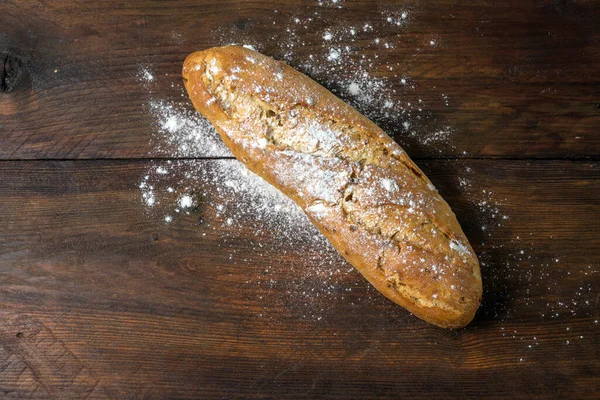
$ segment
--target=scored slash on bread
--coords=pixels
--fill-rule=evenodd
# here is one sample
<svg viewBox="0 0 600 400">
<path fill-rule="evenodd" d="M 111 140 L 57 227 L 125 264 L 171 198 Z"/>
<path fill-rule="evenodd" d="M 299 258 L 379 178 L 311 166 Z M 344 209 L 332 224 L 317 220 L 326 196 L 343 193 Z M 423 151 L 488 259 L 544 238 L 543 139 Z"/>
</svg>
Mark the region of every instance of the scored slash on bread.
<svg viewBox="0 0 600 400">
<path fill-rule="evenodd" d="M 471 321 L 480 303 L 482 287 L 479 263 L 453 212 L 424 174 L 392 139 L 376 125 L 316 82 L 285 64 L 252 50 L 237 46 L 226 46 L 193 53 L 184 61 L 183 74 L 185 86 L 195 108 L 212 123 L 234 155 L 249 169 L 283 192 L 301 207 L 312 222 L 344 257 L 373 285 L 388 298 L 424 320 L 441 327 L 452 328 L 463 327 Z"/>
</svg>

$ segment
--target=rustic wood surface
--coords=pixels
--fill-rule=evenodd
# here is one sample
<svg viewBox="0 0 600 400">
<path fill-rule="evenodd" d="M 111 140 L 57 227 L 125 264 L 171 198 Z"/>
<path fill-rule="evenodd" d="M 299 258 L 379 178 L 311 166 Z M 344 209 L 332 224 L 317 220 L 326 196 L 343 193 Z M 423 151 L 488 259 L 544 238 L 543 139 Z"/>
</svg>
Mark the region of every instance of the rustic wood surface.
<svg viewBox="0 0 600 400">
<path fill-rule="evenodd" d="M 11 96 L 2 98 L 1 158 L 15 159 L 64 158 L 120 158 L 161 156 L 147 141 L 151 123 L 143 111 L 148 95 L 179 98 L 180 92 L 171 88 L 172 79 L 159 79 L 151 86 L 151 95 L 139 82 L 137 74 L 140 65 L 151 64 L 157 76 L 179 77 L 183 58 L 192 51 L 232 42 L 257 44 L 266 54 L 281 58 L 288 50 L 290 22 L 297 16 L 304 20 L 318 11 L 319 16 L 309 30 L 298 30 L 297 46 L 291 49 L 290 63 L 297 66 L 325 45 L 321 36 L 327 22 L 335 21 L 334 28 L 382 20 L 382 10 L 410 10 L 409 23 L 404 27 L 381 23 L 377 32 L 362 32 L 352 44 L 354 57 L 377 54 L 373 70 L 380 75 L 390 74 L 385 66 L 397 64 L 396 71 L 419 82 L 416 90 L 404 90 L 398 78 L 391 83 L 398 89 L 398 97 L 414 104 L 421 98 L 428 106 L 431 124 L 450 122 L 455 129 L 454 148 L 442 148 L 445 157 L 461 156 L 465 150 L 470 157 L 598 157 L 600 146 L 600 100 L 597 93 L 600 82 L 600 3 L 565 1 L 460 2 L 441 0 L 428 2 L 408 1 L 400 6 L 391 1 L 344 1 L 343 8 L 317 6 L 318 1 L 221 1 L 122 1 L 102 0 L 82 4 L 76 1 L 4 0 L 0 5 L 0 51 L 19 57 L 27 71 Z M 405 136 L 398 125 L 387 127 L 415 158 L 440 156 L 438 148 L 422 148 Z M 393 49 L 373 48 L 374 35 L 393 43 Z M 311 75 L 327 84 L 328 70 Z M 452 101 L 446 108 L 442 93 Z M 431 39 L 441 45 L 429 46 Z M 202 152 L 194 156 L 211 156 Z"/>
<path fill-rule="evenodd" d="M 600 270 L 600 242 L 597 225 L 600 209 L 600 3 L 564 1 L 501 2 L 407 1 L 216 1 L 196 0 L 150 1 L 0 0 L 0 331 L 0 399 L 168 399 L 299 398 L 310 399 L 437 398 L 598 398 L 600 394 Z M 243 193 L 221 191 L 224 183 L 201 174 L 194 179 L 197 207 L 165 224 L 179 193 L 162 190 L 186 182 L 185 172 L 237 165 L 221 148 L 199 148 L 181 155 L 164 143 L 157 145 L 156 120 L 148 108 L 150 100 L 165 100 L 191 112 L 178 80 L 182 59 L 193 50 L 235 42 L 248 43 L 305 71 L 349 101 L 353 100 L 339 85 L 346 71 L 332 79 L 327 68 L 307 70 L 306 59 L 324 52 L 323 32 L 366 23 L 375 26 L 348 44 L 354 57 L 371 56 L 373 76 L 384 78 L 399 102 L 425 105 L 411 116 L 421 134 L 451 127 L 450 140 L 423 140 L 407 131 L 400 118 L 373 116 L 411 154 L 450 203 L 481 260 L 484 283 L 484 302 L 473 323 L 462 330 L 443 330 L 424 323 L 382 297 L 324 242 L 311 239 L 314 230 L 305 219 L 287 229 L 273 225 L 263 213 L 246 213 L 230 224 L 217 205 L 248 202 Z M 164 195 L 154 207 L 146 206 L 139 185 L 152 170 L 177 164 L 177 173 L 151 177 Z M 396 18 L 406 9 L 408 22 L 399 27 L 381 20 L 388 14 Z M 295 19 L 315 19 L 309 29 L 288 30 Z M 391 48 L 372 45 L 377 37 L 392 44 Z M 153 72 L 153 81 L 142 79 L 145 68 Z M 398 76 L 409 77 L 411 85 L 402 84 Z"/>
</svg>

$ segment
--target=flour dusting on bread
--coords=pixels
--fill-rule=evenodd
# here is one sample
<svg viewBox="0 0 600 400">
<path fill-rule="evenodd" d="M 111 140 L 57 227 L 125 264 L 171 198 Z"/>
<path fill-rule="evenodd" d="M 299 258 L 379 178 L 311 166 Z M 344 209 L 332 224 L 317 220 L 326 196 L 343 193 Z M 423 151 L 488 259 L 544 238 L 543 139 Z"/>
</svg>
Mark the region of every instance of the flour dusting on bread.
<svg viewBox="0 0 600 400">
<path fill-rule="evenodd" d="M 228 46 L 195 53 L 187 57 L 183 70 L 184 82 L 195 107 L 210 120 L 234 155 L 250 169 L 278 188 L 308 213 L 309 218 L 343 256 L 351 263 L 384 295 L 424 319 L 443 327 L 463 326 L 471 320 L 479 304 L 481 293 L 481 281 L 478 262 L 452 212 L 438 193 L 429 189 L 430 182 L 394 141 L 378 127 L 315 82 L 284 64 L 242 47 Z M 443 264 L 453 272 L 445 276 L 437 274 L 428 267 L 423 270 L 414 266 Z M 402 186 L 394 193 L 381 188 L 381 179 L 391 179 Z M 316 202 L 324 207 L 317 215 L 311 214 L 310 209 Z M 267 146 L 258 146 L 259 140 L 267 140 Z M 272 78 L 279 74 L 283 75 L 283 82 Z M 249 56 L 256 61 L 250 64 L 246 61 Z M 458 291 L 447 289 L 451 285 L 458 287 Z M 208 103 L 214 97 L 217 101 Z"/>
</svg>

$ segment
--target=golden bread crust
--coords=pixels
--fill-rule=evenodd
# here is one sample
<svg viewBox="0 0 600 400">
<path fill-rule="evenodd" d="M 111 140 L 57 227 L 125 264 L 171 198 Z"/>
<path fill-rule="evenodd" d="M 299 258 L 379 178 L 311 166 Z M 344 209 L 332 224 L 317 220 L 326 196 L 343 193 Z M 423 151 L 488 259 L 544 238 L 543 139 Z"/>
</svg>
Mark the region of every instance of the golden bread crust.
<svg viewBox="0 0 600 400">
<path fill-rule="evenodd" d="M 243 47 L 227 46 L 194 53 L 187 57 L 183 70 L 185 86 L 194 105 L 215 127 L 235 156 L 251 170 L 276 187 L 298 204 L 338 251 L 384 295 L 426 321 L 447 328 L 463 327 L 471 321 L 479 305 L 482 291 L 479 263 L 453 212 L 423 173 L 391 138 L 372 122 L 317 83 L 284 63 Z"/>
</svg>

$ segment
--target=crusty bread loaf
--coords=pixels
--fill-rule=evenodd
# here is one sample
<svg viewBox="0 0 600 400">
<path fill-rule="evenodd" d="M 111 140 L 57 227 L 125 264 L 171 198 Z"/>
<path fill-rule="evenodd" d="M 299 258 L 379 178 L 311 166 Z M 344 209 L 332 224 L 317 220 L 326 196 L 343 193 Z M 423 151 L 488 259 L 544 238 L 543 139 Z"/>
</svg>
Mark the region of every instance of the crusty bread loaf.
<svg viewBox="0 0 600 400">
<path fill-rule="evenodd" d="M 442 327 L 463 327 L 471 321 L 479 305 L 482 287 L 478 261 L 451 209 L 424 174 L 395 142 L 376 125 L 314 81 L 283 63 L 243 47 L 227 46 L 194 53 L 187 57 L 183 69 L 185 86 L 194 105 L 215 127 L 235 156 L 248 168 L 275 186 L 299 205 L 319 230 L 330 240 L 334 247 L 384 295 L 426 321 Z"/>
</svg>

